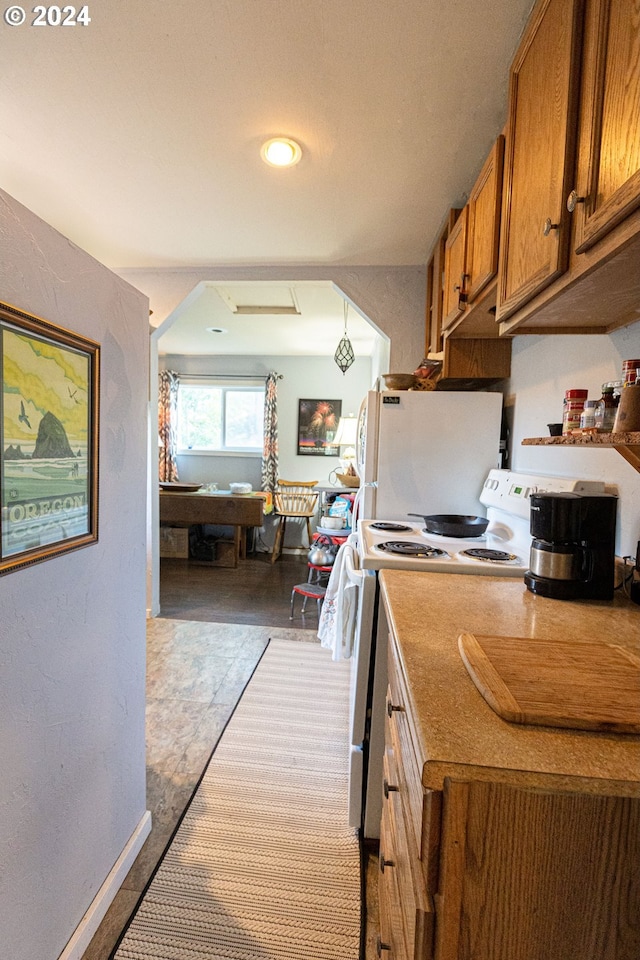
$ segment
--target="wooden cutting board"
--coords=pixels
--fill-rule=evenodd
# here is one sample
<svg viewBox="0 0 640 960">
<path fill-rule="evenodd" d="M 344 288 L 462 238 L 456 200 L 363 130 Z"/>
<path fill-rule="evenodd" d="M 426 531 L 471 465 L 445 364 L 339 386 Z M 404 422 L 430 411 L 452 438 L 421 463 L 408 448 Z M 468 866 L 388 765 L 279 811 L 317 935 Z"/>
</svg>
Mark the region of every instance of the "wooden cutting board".
<svg viewBox="0 0 640 960">
<path fill-rule="evenodd" d="M 535 724 L 589 730 L 640 733 L 640 658 L 617 645 L 601 642 L 581 642 L 515 637 L 484 636 L 462 633 L 458 640 L 460 653 L 470 675 L 481 694 L 496 713 L 510 722 Z"/>
</svg>

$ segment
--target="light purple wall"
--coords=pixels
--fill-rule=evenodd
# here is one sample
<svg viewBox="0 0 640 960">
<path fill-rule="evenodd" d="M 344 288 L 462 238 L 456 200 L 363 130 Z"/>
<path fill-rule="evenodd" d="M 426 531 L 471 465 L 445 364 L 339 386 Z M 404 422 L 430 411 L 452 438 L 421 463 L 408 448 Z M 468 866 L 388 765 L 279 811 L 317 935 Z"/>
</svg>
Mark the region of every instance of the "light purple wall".
<svg viewBox="0 0 640 960">
<path fill-rule="evenodd" d="M 246 266 L 231 265 L 158 269 L 122 269 L 118 273 L 149 296 L 154 326 L 160 326 L 202 281 L 230 282 L 264 280 L 282 280 L 288 282 L 300 280 L 320 280 L 333 282 L 380 332 L 391 339 L 389 366 L 380 372 L 413 370 L 424 355 L 425 333 L 426 266 L 352 266 L 281 264 Z"/>
<path fill-rule="evenodd" d="M 148 304 L 146 298 L 0 190 L 0 299 L 101 344 L 99 543 L 0 577 L 0 864 L 0 953 L 11 960 L 53 960 L 58 957 L 145 813 L 144 686 L 145 658 L 146 417 L 148 349 Z"/>
</svg>

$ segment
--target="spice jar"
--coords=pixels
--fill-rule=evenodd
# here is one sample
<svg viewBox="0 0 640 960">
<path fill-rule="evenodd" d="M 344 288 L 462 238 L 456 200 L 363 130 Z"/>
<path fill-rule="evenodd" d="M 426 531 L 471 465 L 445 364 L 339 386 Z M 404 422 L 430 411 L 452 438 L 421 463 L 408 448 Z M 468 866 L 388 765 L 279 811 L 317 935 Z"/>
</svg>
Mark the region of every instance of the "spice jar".
<svg viewBox="0 0 640 960">
<path fill-rule="evenodd" d="M 580 430 L 580 419 L 588 394 L 588 390 L 578 389 L 571 389 L 566 391 L 563 406 L 562 434 L 567 435 Z"/>
<path fill-rule="evenodd" d="M 599 401 L 591 400 L 586 400 L 580 416 L 580 429 L 582 433 L 596 433 L 596 409 Z"/>
<path fill-rule="evenodd" d="M 629 385 L 635 385 L 638 376 L 637 372 L 640 368 L 640 359 L 623 360 L 622 371 L 622 375 L 625 387 Z"/>
<path fill-rule="evenodd" d="M 608 433 L 612 432 L 619 398 L 619 392 L 617 398 L 614 394 L 614 390 L 615 382 L 611 381 L 603 383 L 602 388 L 602 395 L 596 406 L 595 415 L 595 426 L 597 432 Z"/>
</svg>

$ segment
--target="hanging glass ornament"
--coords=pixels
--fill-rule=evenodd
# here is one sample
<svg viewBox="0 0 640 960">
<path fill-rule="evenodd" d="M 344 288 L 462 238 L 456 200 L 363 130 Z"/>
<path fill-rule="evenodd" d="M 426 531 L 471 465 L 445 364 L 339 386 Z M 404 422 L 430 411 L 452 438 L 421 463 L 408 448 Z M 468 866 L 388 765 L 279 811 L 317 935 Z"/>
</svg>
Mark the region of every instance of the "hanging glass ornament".
<svg viewBox="0 0 640 960">
<path fill-rule="evenodd" d="M 344 309 L 344 334 L 337 347 L 334 357 L 335 362 L 341 370 L 344 375 L 348 368 L 353 364 L 355 357 L 352 345 L 348 337 L 347 331 L 348 304 L 345 300 Z"/>
</svg>

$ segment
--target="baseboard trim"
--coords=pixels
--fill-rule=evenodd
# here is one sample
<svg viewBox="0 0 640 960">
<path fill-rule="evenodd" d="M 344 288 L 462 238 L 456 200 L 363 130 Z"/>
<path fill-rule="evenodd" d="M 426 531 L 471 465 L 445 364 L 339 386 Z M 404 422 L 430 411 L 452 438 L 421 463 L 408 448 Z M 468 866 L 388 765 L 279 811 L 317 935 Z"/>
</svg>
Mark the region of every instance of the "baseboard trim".
<svg viewBox="0 0 640 960">
<path fill-rule="evenodd" d="M 115 897 L 151 830 L 151 813 L 147 810 L 139 822 L 126 845 L 60 956 L 58 960 L 80 960 L 87 948 Z"/>
</svg>

